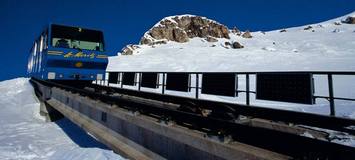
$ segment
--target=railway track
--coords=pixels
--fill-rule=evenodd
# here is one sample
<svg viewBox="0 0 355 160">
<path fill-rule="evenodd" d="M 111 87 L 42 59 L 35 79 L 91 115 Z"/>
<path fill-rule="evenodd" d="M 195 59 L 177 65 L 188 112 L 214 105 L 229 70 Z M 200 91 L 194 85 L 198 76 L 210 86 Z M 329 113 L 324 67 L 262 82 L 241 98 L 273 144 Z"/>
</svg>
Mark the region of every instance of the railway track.
<svg viewBox="0 0 355 160">
<path fill-rule="evenodd" d="M 327 133 L 323 129 L 336 131 L 354 135 L 355 131 L 350 128 L 355 125 L 355 120 L 343 118 L 290 111 L 272 109 L 253 106 L 248 106 L 187 98 L 130 90 L 97 85 L 93 84 L 89 85 L 84 89 L 36 79 L 31 79 L 32 84 L 60 88 L 72 93 L 76 93 L 110 104 L 125 108 L 135 112 L 157 118 L 166 123 L 172 122 L 188 128 L 205 132 L 207 136 L 216 137 L 222 141 L 229 139 L 255 146 L 290 156 L 296 159 L 355 159 L 355 148 L 331 142 L 327 137 Z M 311 133 L 312 137 L 299 135 L 304 132 Z"/>
</svg>

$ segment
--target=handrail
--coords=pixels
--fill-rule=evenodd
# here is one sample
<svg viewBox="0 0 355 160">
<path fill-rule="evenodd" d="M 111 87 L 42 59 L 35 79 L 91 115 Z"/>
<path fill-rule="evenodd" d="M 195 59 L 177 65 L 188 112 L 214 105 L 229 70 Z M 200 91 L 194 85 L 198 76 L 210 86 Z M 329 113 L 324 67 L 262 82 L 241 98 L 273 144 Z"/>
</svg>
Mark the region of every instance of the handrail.
<svg viewBox="0 0 355 160">
<path fill-rule="evenodd" d="M 250 80 L 249 75 L 255 75 L 265 73 L 276 73 L 299 74 L 303 74 L 322 75 L 328 77 L 328 95 L 330 96 L 325 96 L 313 95 L 312 99 L 323 98 L 329 101 L 329 108 L 331 116 L 335 116 L 335 104 L 334 100 L 355 101 L 355 98 L 343 97 L 334 97 L 334 93 L 333 78 L 334 75 L 339 76 L 346 76 L 344 75 L 351 76 L 355 76 L 355 71 L 268 71 L 246 72 L 173 72 L 155 71 L 157 72 L 151 71 L 108 71 L 105 73 L 109 73 L 113 72 L 122 74 L 123 73 L 139 73 L 140 76 L 143 73 L 155 73 L 163 75 L 162 83 L 158 82 L 158 85 L 163 87 L 162 88 L 161 94 L 165 94 L 165 86 L 166 74 L 173 73 L 182 73 L 192 75 L 196 75 L 195 78 L 196 82 L 195 87 L 189 86 L 189 88 L 195 88 L 196 90 L 195 98 L 199 100 L 199 92 L 201 89 L 199 82 L 200 78 L 199 74 L 200 75 L 211 73 L 217 73 L 224 74 L 226 73 L 238 75 L 245 75 L 246 79 L 246 90 L 235 90 L 236 93 L 246 93 L 245 104 L 249 106 L 250 104 L 250 93 L 256 94 L 256 91 L 250 90 Z M 106 80 L 101 80 L 99 84 L 105 84 L 107 80 L 107 85 L 109 85 L 107 78 Z M 139 77 L 139 80 L 135 82 L 139 85 L 138 87 L 140 92 L 140 86 L 141 80 Z M 122 80 L 117 82 L 121 83 L 121 88 L 123 88 Z"/>
<path fill-rule="evenodd" d="M 106 73 L 112 72 L 125 73 L 164 73 L 181 73 L 194 74 L 213 73 L 227 73 L 244 74 L 248 74 L 267 73 L 308 73 L 320 75 L 322 74 L 325 75 L 329 74 L 336 75 L 355 75 L 355 71 L 257 71 L 253 72 L 247 71 L 237 72 L 227 71 L 219 72 L 215 71 L 211 72 L 193 72 L 171 71 L 106 71 Z"/>
</svg>

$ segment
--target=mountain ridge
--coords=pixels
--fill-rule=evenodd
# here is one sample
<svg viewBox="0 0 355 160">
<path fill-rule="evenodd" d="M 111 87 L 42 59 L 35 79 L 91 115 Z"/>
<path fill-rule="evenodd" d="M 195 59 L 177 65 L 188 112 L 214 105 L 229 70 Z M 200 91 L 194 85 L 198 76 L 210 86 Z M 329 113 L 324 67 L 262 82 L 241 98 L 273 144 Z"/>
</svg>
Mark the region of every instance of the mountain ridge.
<svg viewBox="0 0 355 160">
<path fill-rule="evenodd" d="M 307 71 L 311 70 L 324 71 L 355 71 L 355 35 L 355 25 L 341 22 L 354 13 L 331 20 L 319 23 L 302 26 L 276 30 L 267 32 L 250 32 L 253 38 L 244 38 L 236 33 L 229 32 L 230 39 L 222 38 L 216 38 L 217 42 L 209 42 L 203 38 L 198 37 L 190 38 L 189 42 L 183 43 L 169 41 L 165 44 L 147 45 L 132 45 L 133 48 L 132 55 L 124 56 L 119 53 L 119 56 L 110 57 L 109 60 L 108 70 L 119 71 L 189 71 L 217 71 L 292 71 Z M 239 43 L 245 48 L 233 49 L 230 44 L 235 42 Z"/>
<path fill-rule="evenodd" d="M 341 26 L 339 25 L 355 24 L 355 12 L 343 16 L 323 22 L 296 27 L 287 28 L 264 32 L 256 31 L 258 32 L 240 31 L 236 26 L 230 29 L 226 26 L 214 20 L 205 17 L 187 14 L 183 15 L 170 16 L 164 18 L 158 22 L 150 29 L 144 33 L 139 43 L 140 44 L 130 44 L 125 46 L 117 55 L 130 55 L 139 53 L 142 46 L 147 45 L 153 48 L 157 47 L 158 45 L 162 45 L 166 44 L 170 42 L 189 43 L 193 38 L 201 38 L 201 41 L 212 43 L 221 42 L 217 44 L 213 44 L 210 46 L 222 46 L 227 49 L 232 48 L 237 49 L 244 48 L 244 44 L 239 40 L 234 39 L 236 38 L 230 38 L 236 36 L 244 38 L 252 38 L 254 34 L 258 34 L 260 33 L 264 34 L 275 32 L 284 32 L 296 30 L 301 30 L 313 32 L 319 31 L 319 29 L 332 25 Z M 331 31 L 339 32 L 339 29 L 335 28 L 335 29 Z"/>
</svg>

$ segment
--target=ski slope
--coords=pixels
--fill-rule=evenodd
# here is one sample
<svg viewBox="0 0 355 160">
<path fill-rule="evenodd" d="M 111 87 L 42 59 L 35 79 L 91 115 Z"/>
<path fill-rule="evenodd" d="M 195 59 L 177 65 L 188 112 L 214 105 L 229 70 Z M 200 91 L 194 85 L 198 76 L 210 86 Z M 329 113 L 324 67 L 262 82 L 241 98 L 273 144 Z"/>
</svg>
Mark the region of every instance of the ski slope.
<svg viewBox="0 0 355 160">
<path fill-rule="evenodd" d="M 67 119 L 63 119 L 56 122 L 52 122 L 46 123 L 39 115 L 39 102 L 35 96 L 32 86 L 29 83 L 27 78 L 19 78 L 0 82 L 0 160 L 48 160 L 115 160 L 124 159 L 96 140 Z"/>
</svg>

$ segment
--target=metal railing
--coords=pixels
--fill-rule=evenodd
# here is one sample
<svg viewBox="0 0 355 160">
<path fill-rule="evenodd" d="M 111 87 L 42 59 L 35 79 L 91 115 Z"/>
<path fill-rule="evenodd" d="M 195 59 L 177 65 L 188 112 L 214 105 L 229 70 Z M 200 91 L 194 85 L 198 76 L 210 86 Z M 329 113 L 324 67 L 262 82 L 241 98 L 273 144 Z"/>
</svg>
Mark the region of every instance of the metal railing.
<svg viewBox="0 0 355 160">
<path fill-rule="evenodd" d="M 293 71 L 285 72 L 287 71 L 277 72 L 157 72 L 127 71 L 114 71 L 119 74 L 117 84 L 119 84 L 122 89 L 124 86 L 122 82 L 123 73 L 135 73 L 139 78 L 135 78 L 134 84 L 137 85 L 138 83 L 138 91 L 142 90 L 141 89 L 142 73 L 157 73 L 158 77 L 162 76 L 162 79 L 158 78 L 157 86 L 161 86 L 161 94 L 166 94 L 165 92 L 166 82 L 165 84 L 166 79 L 166 75 L 170 73 L 178 73 L 189 74 L 189 92 L 192 88 L 195 89 L 195 99 L 199 99 L 201 87 L 200 86 L 200 75 L 211 73 L 229 73 L 235 74 L 235 76 L 241 75 L 245 75 L 245 90 L 240 90 L 236 89 L 235 92 L 238 93 L 246 93 L 245 100 L 245 104 L 249 106 L 250 104 L 250 94 L 256 94 L 256 91 L 250 91 L 250 76 L 265 73 L 271 73 L 269 74 L 278 73 L 284 73 L 288 74 L 292 73 L 299 74 L 310 74 L 320 76 L 327 76 L 328 92 L 328 96 L 313 95 L 312 99 L 325 99 L 329 101 L 330 113 L 331 116 L 335 116 L 335 100 L 355 101 L 355 98 L 335 97 L 334 94 L 333 76 L 344 76 L 346 75 L 355 76 L 355 72 L 351 71 Z M 105 80 L 100 80 L 96 81 L 96 84 L 105 85 L 109 86 L 107 75 Z M 195 75 L 195 87 L 191 86 L 191 80 L 192 75 Z M 109 71 L 108 75 L 113 72 Z"/>
</svg>

